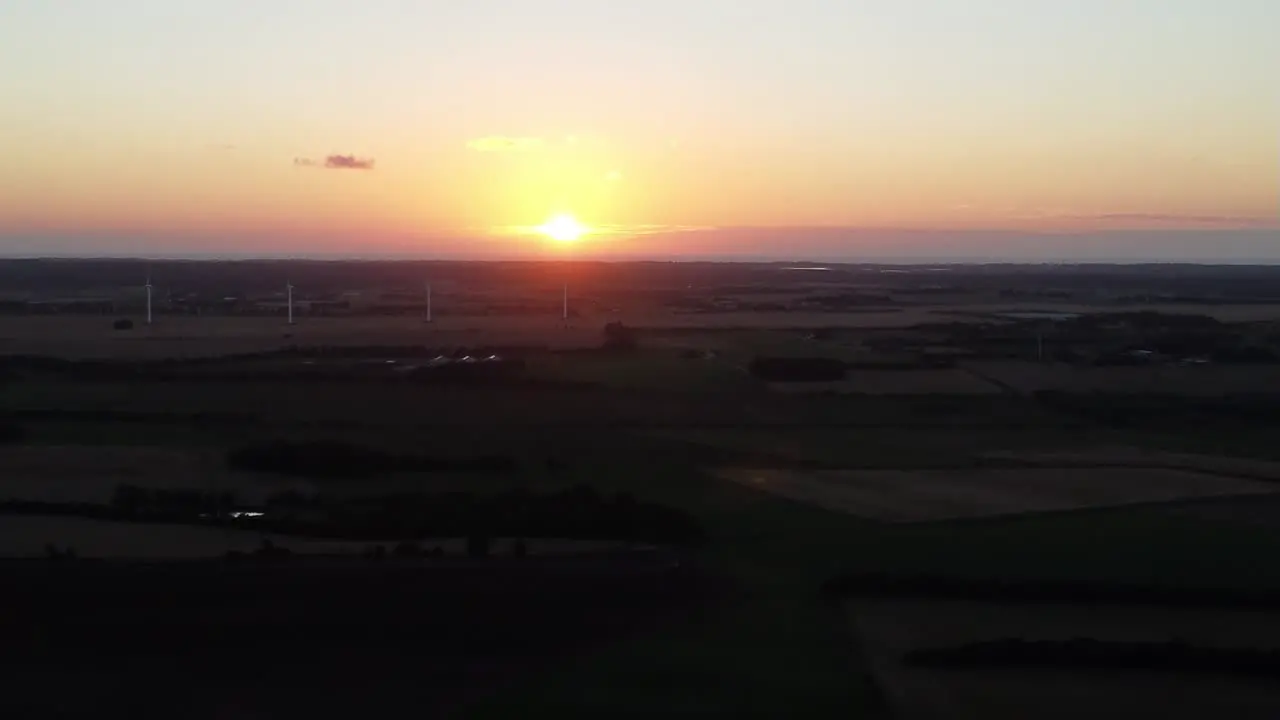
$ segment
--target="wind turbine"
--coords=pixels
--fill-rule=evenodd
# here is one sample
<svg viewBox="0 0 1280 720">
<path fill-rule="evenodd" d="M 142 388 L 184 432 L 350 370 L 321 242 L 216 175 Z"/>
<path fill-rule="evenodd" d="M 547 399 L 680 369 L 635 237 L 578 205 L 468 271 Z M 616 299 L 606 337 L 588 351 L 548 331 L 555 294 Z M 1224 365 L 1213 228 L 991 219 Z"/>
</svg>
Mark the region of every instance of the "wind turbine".
<svg viewBox="0 0 1280 720">
<path fill-rule="evenodd" d="M 148 272 L 145 285 L 144 285 L 146 293 L 146 323 L 149 327 L 152 323 L 152 303 L 153 287 L 151 280 L 150 272 Z"/>
<path fill-rule="evenodd" d="M 568 319 L 568 306 L 567 283 L 563 285 L 562 294 L 562 321 L 563 319 L 566 323 Z"/>
<path fill-rule="evenodd" d="M 294 324 L 293 310 L 293 293 L 294 287 L 289 280 L 286 280 L 287 308 L 288 317 L 287 324 L 292 325 Z"/>
<path fill-rule="evenodd" d="M 425 291 L 424 323 L 429 323 L 433 322 L 432 311 L 432 286 L 430 282 L 426 282 L 424 287 Z"/>
</svg>

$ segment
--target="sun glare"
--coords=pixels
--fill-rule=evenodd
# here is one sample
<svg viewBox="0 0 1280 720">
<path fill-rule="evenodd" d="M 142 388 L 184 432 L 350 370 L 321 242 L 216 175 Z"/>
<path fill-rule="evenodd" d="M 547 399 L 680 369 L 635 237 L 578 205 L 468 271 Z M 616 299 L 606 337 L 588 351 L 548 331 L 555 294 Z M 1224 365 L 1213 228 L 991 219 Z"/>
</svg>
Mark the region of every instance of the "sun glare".
<svg viewBox="0 0 1280 720">
<path fill-rule="evenodd" d="M 558 242 L 574 242 L 589 232 L 587 228 L 570 215 L 562 214 L 551 218 L 545 223 L 537 228 L 538 232 L 551 239 Z"/>
</svg>

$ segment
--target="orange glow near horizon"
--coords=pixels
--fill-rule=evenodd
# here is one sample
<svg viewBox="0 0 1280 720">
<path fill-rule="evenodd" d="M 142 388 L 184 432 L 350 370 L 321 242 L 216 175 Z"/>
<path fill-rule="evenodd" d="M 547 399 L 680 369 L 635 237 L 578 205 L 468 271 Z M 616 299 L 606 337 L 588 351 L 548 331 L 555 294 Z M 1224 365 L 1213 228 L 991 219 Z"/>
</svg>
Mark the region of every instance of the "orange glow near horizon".
<svg viewBox="0 0 1280 720">
<path fill-rule="evenodd" d="M 183 4 L 183 13 L 154 12 L 153 3 L 24 3 L 0 25 L 0 66 L 21 69 L 0 75 L 0 255 L 151 253 L 408 254 L 490 257 L 529 255 L 707 257 L 894 254 L 917 252 L 934 232 L 941 252 L 997 257 L 1003 247 L 978 231 L 1099 234 L 1124 231 L 1202 231 L 1207 257 L 1220 235 L 1280 231 L 1277 107 L 1269 74 L 1280 3 L 1228 0 L 1230 13 L 1211 3 L 1141 3 L 1152 7 L 1114 14 L 1106 3 L 1014 3 L 997 14 L 944 8 L 948 3 L 827 3 L 806 13 L 782 2 L 752 4 L 753 23 L 738 23 L 742 2 L 654 0 L 620 13 L 609 3 L 507 3 L 499 19 L 473 4 L 387 3 L 313 3 L 303 24 L 285 4 L 225 0 Z M 260 33 L 242 43 L 224 43 L 224 30 L 248 27 Z M 1261 236 L 1245 243 L 1280 259 L 1280 242 Z M 1165 240 L 1154 238 L 1132 256 L 1163 256 Z M 356 37 L 369 40 L 355 52 L 333 54 Z"/>
</svg>

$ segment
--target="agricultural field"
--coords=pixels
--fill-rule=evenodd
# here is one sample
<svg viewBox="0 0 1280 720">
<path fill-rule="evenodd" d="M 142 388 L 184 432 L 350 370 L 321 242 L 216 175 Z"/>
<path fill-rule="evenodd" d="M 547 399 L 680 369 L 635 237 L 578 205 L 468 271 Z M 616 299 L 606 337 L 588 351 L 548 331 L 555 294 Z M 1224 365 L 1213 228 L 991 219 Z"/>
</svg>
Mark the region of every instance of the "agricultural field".
<svg viewBox="0 0 1280 720">
<path fill-rule="evenodd" d="M 960 368 L 893 370 L 855 369 L 849 371 L 845 380 L 830 382 L 781 382 L 769 383 L 769 389 L 774 392 L 803 394 L 815 393 L 894 395 L 992 395 L 1002 393 L 1002 388 Z"/>
<path fill-rule="evenodd" d="M 165 447 L 93 445 L 30 445 L 4 448 L 0 455 L 0 500 L 15 499 L 48 502 L 107 502 L 119 484 L 133 484 L 156 488 L 186 488 L 230 490 L 261 495 L 285 489 L 293 489 L 291 485 L 260 478 L 229 473 L 223 464 L 221 456 L 206 449 Z"/>
<path fill-rule="evenodd" d="M 1179 470 L 1130 468 L 1079 469 L 1071 468 L 1034 468 L 1004 469 L 974 468 L 970 469 L 906 470 L 806 471 L 755 469 L 725 469 L 719 476 L 765 492 L 868 519 L 890 522 L 921 522 L 1073 510 L 1212 497 L 1260 496 L 1280 492 L 1278 485 Z"/>
<path fill-rule="evenodd" d="M 161 316 L 149 327 L 134 315 L 135 328 L 115 331 L 112 326 L 115 315 L 44 315 L 0 316 L 0 354 L 133 358 L 201 357 L 267 351 L 295 345 L 334 345 L 351 346 L 420 344 L 439 347 L 490 345 L 565 348 L 598 347 L 605 323 L 617 320 L 654 336 L 695 333 L 703 329 L 715 335 L 731 334 L 733 346 L 751 351 L 777 350 L 780 342 L 792 349 L 815 346 L 794 344 L 806 331 L 818 329 L 878 330 L 907 329 L 927 323 L 1000 323 L 1000 313 L 1027 310 L 1021 306 L 974 306 L 958 314 L 952 305 L 926 305 L 862 312 L 768 312 L 678 313 L 652 308 L 619 313 L 586 311 L 565 321 L 556 315 L 437 315 L 430 324 L 415 316 L 298 317 L 294 325 L 287 325 L 283 316 Z M 1201 314 L 1232 322 L 1280 320 L 1280 305 L 1216 306 L 1151 306 L 1091 306 L 1070 308 L 1080 312 L 1130 312 L 1153 310 L 1170 313 Z M 849 354 L 853 351 L 827 343 L 826 352 Z M 722 346 L 719 340 L 695 341 L 694 345 Z M 1062 309 L 1052 305 L 1043 312 Z"/>
<path fill-rule="evenodd" d="M 101 464 L 117 477 L 151 462 L 157 469 L 217 466 L 214 457 L 224 444 L 281 434 L 303 438 L 338 435 L 353 441 L 434 452 L 516 453 L 522 474 L 500 482 L 520 482 L 528 487 L 588 483 L 605 491 L 625 490 L 692 511 L 707 527 L 711 540 L 695 560 L 737 589 L 728 605 L 683 625 L 665 628 L 553 665 L 475 706 L 473 717 L 507 717 L 531 707 L 561 716 L 595 717 L 615 707 L 618 695 L 634 697 L 635 711 L 658 713 L 674 707 L 781 716 L 803 697 L 815 716 L 845 717 L 874 708 L 873 693 L 859 681 L 865 666 L 850 650 L 842 619 L 817 602 L 816 589 L 836 572 L 852 568 L 947 570 L 1013 578 L 1034 571 L 1133 577 L 1154 567 L 1194 577 L 1211 571 L 1251 579 L 1249 554 L 1268 546 L 1242 535 L 1233 562 L 1206 553 L 1202 524 L 1187 525 L 1184 517 L 1146 515 L 1141 521 L 1100 518 L 1093 512 L 1005 520 L 999 527 L 883 523 L 766 493 L 751 486 L 704 475 L 698 468 L 766 454 L 783 467 L 819 462 L 830 467 L 972 466 L 974 457 L 987 451 L 1058 452 L 1104 444 L 1085 430 L 1065 428 L 1021 398 L 790 397 L 764 393 L 659 392 L 618 388 L 513 392 L 509 388 L 383 388 L 376 385 L 275 386 L 268 383 L 48 383 L 13 385 L 3 391 L 7 407 L 75 411 L 90 408 L 183 414 L 251 409 L 259 420 L 240 429 L 192 425 L 169 460 L 153 459 L 153 448 L 132 456 L 110 447 L 101 454 L 46 449 L 42 463 L 62 456 L 85 467 Z M 75 425 L 83 435 L 100 434 L 112 442 L 157 432 L 160 425 L 62 419 L 25 421 L 34 438 Z M 432 487 L 444 477 L 387 478 L 396 488 Z M 58 464 L 39 465 L 37 453 L 0 470 L 43 467 L 50 474 L 63 472 Z M 554 475 L 540 467 L 548 456 L 559 456 L 569 468 Z M 30 533 L 26 547 L 43 547 L 48 531 Z M 615 425 L 618 421 L 640 421 L 644 426 Z M 1221 542 L 1231 533 L 1213 532 Z"/>
<path fill-rule="evenodd" d="M 1171 505 L 1163 509 L 1166 513 L 1175 516 L 1232 525 L 1254 527 L 1270 531 L 1280 526 L 1280 497 L 1276 496 L 1254 497 L 1208 503 L 1195 503 Z"/>
<path fill-rule="evenodd" d="M 1084 315 L 1098 313 L 1128 313 L 1157 312 L 1178 315 L 1199 315 L 1213 318 L 1225 323 L 1241 323 L 1264 322 L 1280 320 L 1280 303 L 1205 304 L 1199 303 L 1173 303 L 1151 302 L 1139 303 L 1117 302 L 1082 303 L 1064 302 L 1060 303 L 979 303 L 947 306 L 938 310 L 938 314 L 948 314 L 958 318 L 977 316 L 988 319 L 1007 317 L 1011 314 L 1042 315 L 1047 318 L 1065 315 Z"/>
<path fill-rule="evenodd" d="M 770 399 L 814 402 L 807 417 L 790 404 L 744 403 L 738 425 L 723 427 L 652 427 L 636 432 L 715 453 L 719 458 L 739 458 L 750 467 L 852 469 L 972 468 L 984 463 L 986 454 L 1009 452 L 1064 452 L 1077 447 L 1120 443 L 1130 435 L 1101 428 L 1070 426 L 1015 406 L 1000 406 L 1005 397 L 939 398 L 870 395 L 850 396 L 772 395 Z M 975 414 L 980 407 L 988 409 L 985 415 Z"/>
<path fill-rule="evenodd" d="M 140 524 L 60 516 L 10 516 L 0 522 L 0 557 L 39 557 L 51 543 L 60 549 L 72 549 L 82 557 L 123 560 L 196 559 L 218 558 L 229 552 L 252 553 L 268 542 L 273 547 L 304 555 L 357 556 L 378 543 L 328 540 L 281 535 L 250 530 L 201 527 L 189 525 Z M 601 552 L 619 547 L 616 543 L 581 540 L 523 539 L 524 551 L 531 555 L 547 556 Z M 466 538 L 437 538 L 420 541 L 419 546 L 425 550 L 441 549 L 446 555 L 463 556 L 466 551 Z M 512 538 L 495 538 L 490 548 L 495 555 L 509 555 L 514 542 Z M 384 548 L 393 547 L 398 540 L 388 537 L 382 544 Z"/>
<path fill-rule="evenodd" d="M 337 431 L 350 426 L 393 427 L 473 426 L 516 427 L 537 426 L 590 427 L 599 425 L 732 424 L 740 422 L 739 409 L 745 398 L 732 397 L 720 403 L 706 402 L 706 394 L 671 391 L 656 392 L 642 387 L 615 388 L 539 386 L 437 386 L 393 383 L 274 383 L 267 380 L 238 382 L 62 382 L 41 380 L 23 383 L 0 393 L 0 411 L 35 416 L 50 415 L 109 420 L 112 414 L 138 420 L 201 422 L 201 418 L 223 430 L 248 429 L 252 423 L 293 424 Z"/>
<path fill-rule="evenodd" d="M 70 358 L 166 359 L 267 352 L 294 346 L 398 346 L 417 345 L 440 348 L 487 346 L 519 346 L 574 349 L 600 346 L 604 321 L 590 322 L 579 319 L 566 324 L 557 317 L 442 317 L 429 324 L 411 317 L 303 318 L 288 326 L 281 317 L 163 317 L 150 327 L 139 323 L 133 330 L 112 330 L 110 317 L 0 317 L 0 352 L 13 355 L 46 355 Z"/>
<path fill-rule="evenodd" d="M 26 316 L 0 318 L 0 353 L 12 355 L 46 355 L 70 358 L 122 358 L 154 359 L 200 357 L 266 352 L 293 346 L 395 346 L 418 345 L 443 348 L 489 345 L 522 345 L 557 348 L 599 347 L 603 323 L 575 321 L 566 324 L 557 317 L 538 318 L 512 317 L 443 317 L 429 324 L 412 317 L 302 318 L 290 326 L 280 317 L 197 317 L 165 316 L 149 327 L 139 321 L 133 330 L 113 330 L 111 316 Z"/>
<path fill-rule="evenodd" d="M 982 457 L 991 461 L 1012 463 L 1033 467 L 1066 468 L 1113 468 L 1176 469 L 1222 476 L 1280 482 L 1280 462 L 1257 459 L 1179 452 L 1131 446 L 1095 447 L 1085 446 L 1066 452 L 999 452 L 985 453 Z"/>
<path fill-rule="evenodd" d="M 893 305 L 845 311 L 674 312 L 663 301 L 681 295 L 773 302 L 861 286 L 932 284 L 941 274 L 853 271 L 788 289 L 777 269 L 713 268 L 725 278 L 670 277 L 612 288 L 603 279 L 570 300 L 579 316 L 564 325 L 551 293 L 495 285 L 466 299 L 469 315 L 450 315 L 444 289 L 431 325 L 416 315 L 300 318 L 161 315 L 153 327 L 111 330 L 116 314 L 0 316 L 0 353 L 147 359 L 226 355 L 301 346 L 418 346 L 446 351 L 487 346 L 521 346 L 526 375 L 518 382 L 457 384 L 359 377 L 290 381 L 289 367 L 384 363 L 395 359 L 273 357 L 208 365 L 229 377 L 100 376 L 17 367 L 0 390 L 0 420 L 22 432 L 0 451 L 0 496 L 103 500 L 119 482 L 157 487 L 212 486 L 251 496 L 289 487 L 331 493 L 561 489 L 580 485 L 668 504 L 694 515 L 707 532 L 707 544 L 690 553 L 689 564 L 725 587 L 725 600 L 713 608 L 570 658 L 557 658 L 470 708 L 467 717 L 666 715 L 771 716 L 866 717 L 882 711 L 866 678 L 868 661 L 849 640 L 847 609 L 825 606 L 817 589 L 843 571 L 946 574 L 982 579 L 1057 577 L 1181 585 L 1280 586 L 1273 518 L 1280 501 L 1274 465 L 1235 457 L 1274 454 L 1273 425 L 1213 427 L 1198 421 L 1154 429 L 1065 412 L 1030 395 L 1036 389 L 1173 391 L 1201 395 L 1262 389 L 1280 382 L 1266 367 L 1071 368 L 1049 364 L 961 360 L 958 368 L 895 370 L 855 367 L 913 356 L 1009 312 L 1197 311 L 1225 319 L 1275 319 L 1276 305 L 1132 305 L 994 301 L 1007 284 L 1039 289 L 1040 278 L 966 276 L 974 287 L 945 295 L 898 293 Z M 371 480 L 282 480 L 228 469 L 225 452 L 252 442 L 336 439 L 375 449 L 437 456 L 496 455 L 513 460 L 504 474 L 392 473 Z M 5 518 L 0 542 L 34 555 L 50 542 L 134 555 L 184 548 L 201 553 L 248 547 L 249 537 L 169 534 L 169 528 L 125 529 L 98 521 Z M 771 386 L 745 372 L 753 357 L 828 357 L 856 365 L 841 383 Z M 617 320 L 638 329 L 639 349 L 620 353 L 580 352 L 601 347 L 604 323 Z M 484 316 L 485 305 L 522 302 L 530 306 Z M 679 273 L 683 268 L 641 267 L 634 272 Z M 361 284 L 341 274 L 333 292 Z M 415 269 L 405 284 L 416 288 L 423 274 Z"/>
<path fill-rule="evenodd" d="M 639 351 L 614 355 L 562 353 L 533 355 L 526 360 L 527 376 L 532 379 L 574 383 L 584 383 L 603 387 L 671 392 L 748 393 L 759 391 L 763 386 L 741 369 L 713 357 L 683 357 L 676 349 L 646 348 Z"/>
<path fill-rule="evenodd" d="M 1244 394 L 1280 391 L 1280 366 L 1272 365 L 1248 366 L 1226 365 L 1162 365 L 1143 367 L 1101 367 L 1014 361 L 966 361 L 963 365 L 975 373 L 1026 394 L 1047 390 L 1075 393 L 1146 393 L 1212 397 L 1227 394 Z"/>
</svg>

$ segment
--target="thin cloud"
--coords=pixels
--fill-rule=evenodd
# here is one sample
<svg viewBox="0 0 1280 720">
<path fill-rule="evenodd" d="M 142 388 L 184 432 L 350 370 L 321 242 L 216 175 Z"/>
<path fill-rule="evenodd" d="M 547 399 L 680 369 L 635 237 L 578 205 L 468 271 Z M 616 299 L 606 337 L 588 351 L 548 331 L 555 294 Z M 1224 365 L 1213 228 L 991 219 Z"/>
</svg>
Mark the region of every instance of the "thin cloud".
<svg viewBox="0 0 1280 720">
<path fill-rule="evenodd" d="M 543 139 L 535 137 L 488 136 L 467 141 L 467 147 L 472 150 L 480 152 L 535 152 L 545 149 L 546 143 Z"/>
<path fill-rule="evenodd" d="M 591 225 L 591 235 L 611 237 L 630 237 L 698 232 L 718 229 L 714 226 L 674 225 L 648 224 L 616 224 L 612 225 Z"/>
<path fill-rule="evenodd" d="M 645 224 L 590 224 L 586 234 L 593 238 L 620 239 L 643 236 L 699 232 L 720 229 L 714 226 Z M 510 225 L 485 228 L 472 228 L 472 230 L 503 235 L 533 235 L 540 234 L 541 230 L 539 226 Z"/>
<path fill-rule="evenodd" d="M 321 167 L 326 169 L 349 170 L 374 170 L 376 160 L 360 158 L 353 155 L 336 155 L 328 155 L 322 162 L 315 159 L 299 157 L 293 160 L 294 166 L 307 167 Z"/>
<path fill-rule="evenodd" d="M 1082 220 L 1120 222 L 1144 222 L 1168 224 L 1207 225 L 1227 225 L 1249 227 L 1268 227 L 1280 224 L 1280 217 L 1243 216 L 1239 215 L 1196 215 L 1149 213 L 1104 213 L 1092 215 L 1074 215 L 1069 219 Z"/>
</svg>

